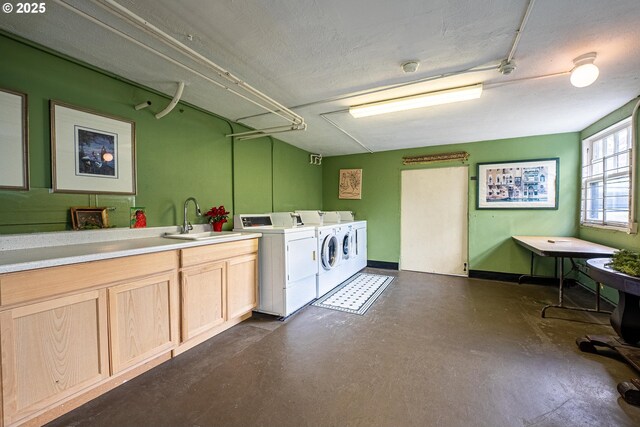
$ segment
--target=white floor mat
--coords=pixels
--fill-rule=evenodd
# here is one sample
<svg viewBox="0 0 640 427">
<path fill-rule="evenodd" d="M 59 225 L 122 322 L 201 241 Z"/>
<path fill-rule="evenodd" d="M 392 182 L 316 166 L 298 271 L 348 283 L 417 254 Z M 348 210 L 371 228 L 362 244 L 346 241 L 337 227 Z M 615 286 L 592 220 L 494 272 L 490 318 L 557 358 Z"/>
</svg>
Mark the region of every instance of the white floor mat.
<svg viewBox="0 0 640 427">
<path fill-rule="evenodd" d="M 391 276 L 363 273 L 359 273 L 343 283 L 333 290 L 313 303 L 314 306 L 362 315 L 368 310 L 378 297 L 386 288 L 394 278 Z"/>
</svg>

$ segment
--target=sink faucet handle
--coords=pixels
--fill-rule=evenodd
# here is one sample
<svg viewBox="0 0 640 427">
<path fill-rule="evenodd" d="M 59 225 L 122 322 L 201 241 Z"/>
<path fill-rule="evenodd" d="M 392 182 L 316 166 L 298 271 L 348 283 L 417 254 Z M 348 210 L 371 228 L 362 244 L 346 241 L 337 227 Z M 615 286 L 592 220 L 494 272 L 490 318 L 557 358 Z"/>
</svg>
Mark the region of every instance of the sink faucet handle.
<svg viewBox="0 0 640 427">
<path fill-rule="evenodd" d="M 191 231 L 192 229 L 193 231 L 193 227 L 191 223 L 189 222 L 188 221 L 187 230 Z"/>
</svg>

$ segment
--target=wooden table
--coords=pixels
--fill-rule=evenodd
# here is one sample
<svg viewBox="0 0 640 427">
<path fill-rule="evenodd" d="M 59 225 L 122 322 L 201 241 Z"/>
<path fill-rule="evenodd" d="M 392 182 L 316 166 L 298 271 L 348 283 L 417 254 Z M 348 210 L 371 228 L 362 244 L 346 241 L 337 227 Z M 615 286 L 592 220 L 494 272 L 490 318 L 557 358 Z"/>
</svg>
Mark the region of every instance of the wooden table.
<svg viewBox="0 0 640 427">
<path fill-rule="evenodd" d="M 555 308 L 584 311 L 602 313 L 611 313 L 600 309 L 600 287 L 596 285 L 596 304 L 595 309 L 565 306 L 563 301 L 564 297 L 563 291 L 564 279 L 564 258 L 570 258 L 573 267 L 572 270 L 578 270 L 573 258 L 585 259 L 611 256 L 618 249 L 571 237 L 543 236 L 511 236 L 517 243 L 531 251 L 531 276 L 533 276 L 533 265 L 534 255 L 545 257 L 554 257 L 556 261 L 556 270 L 559 283 L 559 303 L 546 305 L 541 311 L 541 315 L 544 319 L 546 310 L 550 308 Z"/>
<path fill-rule="evenodd" d="M 612 269 L 607 264 L 612 260 L 609 258 L 588 259 L 589 276 L 598 283 L 602 283 L 618 290 L 619 296 L 619 301 L 610 318 L 611 325 L 619 336 L 608 336 L 588 335 L 579 338 L 575 341 L 581 351 L 593 353 L 597 353 L 597 346 L 613 349 L 638 371 L 640 371 L 640 349 L 638 345 L 640 341 L 640 277 L 630 276 Z M 629 381 L 619 383 L 617 388 L 624 400 L 631 404 L 640 405 L 640 380 L 636 378 Z"/>
</svg>

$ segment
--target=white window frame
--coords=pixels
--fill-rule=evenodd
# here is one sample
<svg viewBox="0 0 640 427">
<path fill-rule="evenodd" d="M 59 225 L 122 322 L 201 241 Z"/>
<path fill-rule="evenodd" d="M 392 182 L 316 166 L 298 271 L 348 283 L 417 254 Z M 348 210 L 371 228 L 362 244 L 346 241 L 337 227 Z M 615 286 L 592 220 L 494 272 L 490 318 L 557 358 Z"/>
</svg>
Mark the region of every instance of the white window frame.
<svg viewBox="0 0 640 427">
<path fill-rule="evenodd" d="M 632 136 L 631 116 L 587 138 L 582 141 L 581 186 L 580 225 L 588 227 L 605 228 L 628 232 L 632 231 L 633 226 L 631 216 L 633 203 L 635 203 L 632 183 L 634 178 L 633 169 L 634 143 Z M 629 176 L 629 198 L 628 215 L 625 222 L 606 220 L 607 206 L 606 202 L 607 192 L 605 175 L 609 178 Z M 602 183 L 602 220 L 587 219 L 587 204 L 589 187 L 589 183 Z M 605 139 L 615 135 L 624 128 L 628 128 L 627 135 L 627 151 L 618 151 L 619 140 L 614 140 L 615 148 L 612 154 L 606 155 Z M 617 163 L 618 156 L 626 152 L 628 156 L 626 169 L 612 174 L 606 174 L 606 168 L 607 160 L 610 159 Z M 601 163 L 601 173 L 594 172 L 594 164 L 599 162 L 593 162 L 594 146 L 600 140 L 601 152 L 598 158 Z"/>
</svg>

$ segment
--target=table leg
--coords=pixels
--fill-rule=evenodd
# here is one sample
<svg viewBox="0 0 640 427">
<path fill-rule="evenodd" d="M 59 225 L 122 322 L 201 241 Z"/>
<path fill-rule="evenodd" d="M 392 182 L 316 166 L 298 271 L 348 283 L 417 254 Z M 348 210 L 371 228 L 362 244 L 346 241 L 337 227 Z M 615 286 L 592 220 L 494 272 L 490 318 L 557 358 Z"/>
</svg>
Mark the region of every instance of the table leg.
<svg viewBox="0 0 640 427">
<path fill-rule="evenodd" d="M 619 299 L 618 304 L 614 310 L 610 319 L 612 327 L 618 334 L 623 339 L 628 343 L 635 345 L 639 344 L 640 340 L 640 310 L 637 309 L 640 307 L 640 297 L 629 293 L 618 290 Z"/>
<path fill-rule="evenodd" d="M 530 276 L 534 277 L 534 254 L 535 253 L 531 252 L 530 263 Z"/>
<path fill-rule="evenodd" d="M 560 262 L 556 271 L 559 278 L 559 307 L 563 307 L 563 290 L 564 276 L 563 272 L 564 268 L 564 257 L 560 257 Z M 556 263 L 558 259 L 559 258 L 556 258 Z"/>
<path fill-rule="evenodd" d="M 554 257 L 555 261 L 556 272 L 555 273 L 559 280 L 559 302 L 556 306 L 552 304 L 544 306 L 541 312 L 541 317 L 545 319 L 545 313 L 548 308 L 565 308 L 563 305 L 563 271 L 564 259 L 562 256 L 560 259 L 560 263 L 558 263 L 558 257 Z"/>
<path fill-rule="evenodd" d="M 558 257 L 556 257 L 556 271 L 559 281 L 559 291 L 558 304 L 551 304 L 544 306 L 541 312 L 541 317 L 545 319 L 546 310 L 550 308 L 555 308 L 579 311 L 593 312 L 594 313 L 611 314 L 611 311 L 600 310 L 600 291 L 599 284 L 596 284 L 596 305 L 595 309 L 591 308 L 573 307 L 564 305 L 564 257 L 559 257 L 559 264 L 558 261 Z M 572 264 L 575 264 L 572 259 Z"/>
<path fill-rule="evenodd" d="M 519 284 L 521 284 L 528 278 L 534 278 L 534 254 L 535 253 L 531 252 L 530 259 L 530 274 L 528 275 L 524 274 L 524 275 L 519 276 L 518 281 Z"/>
</svg>

